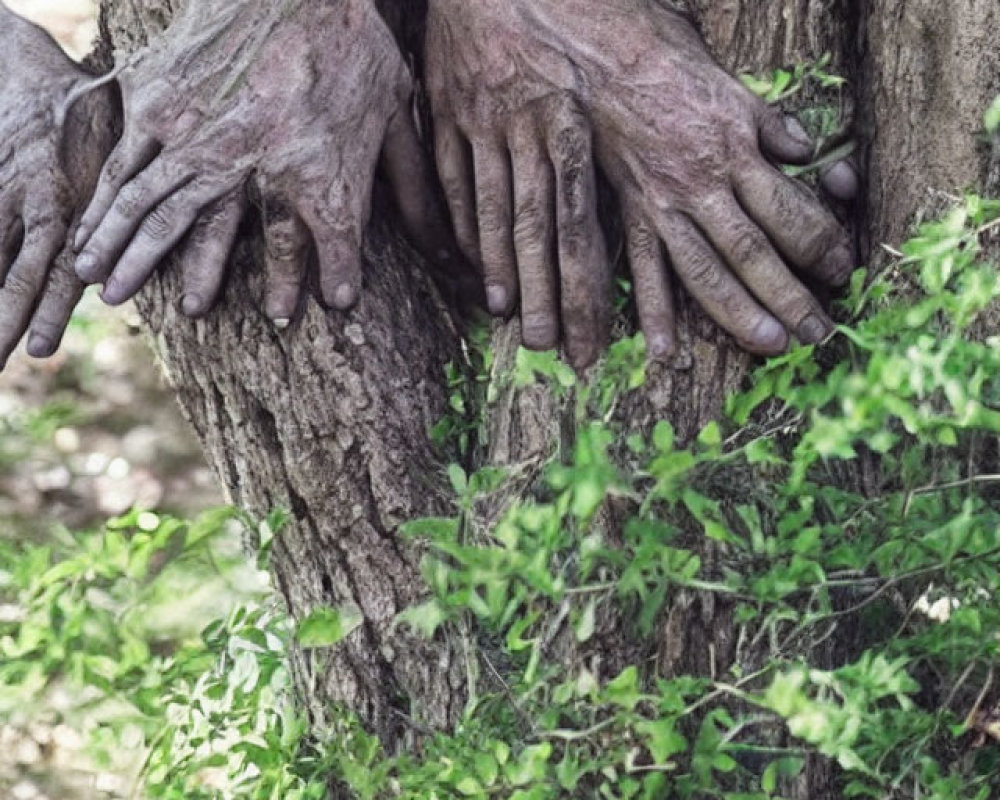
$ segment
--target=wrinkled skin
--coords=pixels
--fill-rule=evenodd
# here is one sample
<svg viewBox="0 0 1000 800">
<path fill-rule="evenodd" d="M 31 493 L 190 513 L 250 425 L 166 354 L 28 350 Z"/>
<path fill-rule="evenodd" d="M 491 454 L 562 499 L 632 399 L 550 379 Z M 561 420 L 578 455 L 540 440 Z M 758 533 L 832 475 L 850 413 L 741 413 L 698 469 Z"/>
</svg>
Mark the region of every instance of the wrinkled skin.
<svg viewBox="0 0 1000 800">
<path fill-rule="evenodd" d="M 665 254 L 680 280 L 708 313 L 747 350 L 772 355 L 787 348 L 790 333 L 808 344 L 829 336 L 833 324 L 794 272 L 826 284 L 843 284 L 853 266 L 849 241 L 833 217 L 806 188 L 782 175 L 772 162 L 803 163 L 812 157 L 812 146 L 803 132 L 762 103 L 711 59 L 697 33 L 683 17 L 649 0 L 430 0 L 427 42 L 428 83 L 434 116 L 438 164 L 460 245 L 468 257 L 482 262 L 490 308 L 495 314 L 510 314 L 520 293 L 524 345 L 544 349 L 557 345 L 561 331 L 570 360 L 579 367 L 595 360 L 607 336 L 612 282 L 597 212 L 596 167 L 600 166 L 619 194 L 640 319 L 651 357 L 666 358 L 675 352 L 674 307 Z"/>
<path fill-rule="evenodd" d="M 65 56 L 49 35 L 0 6 L 0 60 L 5 78 L 0 86 L 0 278 L 0 369 L 30 327 L 27 350 L 34 357 L 47 357 L 55 352 L 84 287 L 73 272 L 72 254 L 66 244 L 68 228 L 87 200 L 112 141 L 113 95 L 108 89 L 90 92 L 73 104 L 68 102 L 75 88 L 94 79 Z"/>
<path fill-rule="evenodd" d="M 316 248 L 323 299 L 337 309 L 349 309 L 358 299 L 362 281 L 360 247 L 369 216 L 373 182 L 380 156 L 398 196 L 399 210 L 417 245 L 446 266 L 452 258 L 446 224 L 436 219 L 432 185 L 411 117 L 411 78 L 391 35 L 369 0 L 310 2 L 303 0 L 203 0 L 189 2 L 164 37 L 134 59 L 120 74 L 125 114 L 124 135 L 104 167 L 97 190 L 75 237 L 77 274 L 86 282 L 104 282 L 103 299 L 114 305 L 128 299 L 141 287 L 158 264 L 191 231 L 186 246 L 200 249 L 198 257 L 185 257 L 187 281 L 181 309 L 192 317 L 206 313 L 221 284 L 226 261 L 248 201 L 248 183 L 255 182 L 264 221 L 268 285 L 265 312 L 280 326 L 286 325 L 298 307 L 309 250 Z"/>
</svg>

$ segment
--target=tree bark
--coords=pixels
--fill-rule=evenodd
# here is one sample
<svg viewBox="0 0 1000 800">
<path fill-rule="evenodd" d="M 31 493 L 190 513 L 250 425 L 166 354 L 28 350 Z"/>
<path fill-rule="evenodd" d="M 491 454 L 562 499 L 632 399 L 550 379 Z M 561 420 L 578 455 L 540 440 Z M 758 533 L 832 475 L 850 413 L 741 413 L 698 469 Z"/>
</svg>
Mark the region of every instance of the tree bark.
<svg viewBox="0 0 1000 800">
<path fill-rule="evenodd" d="M 394 616 L 422 597 L 419 548 L 396 535 L 401 521 L 447 510 L 442 464 L 426 433 L 446 409 L 445 363 L 461 360 L 460 336 L 413 253 L 381 218 L 369 233 L 365 291 L 359 308 L 347 315 L 324 311 L 310 299 L 301 319 L 281 333 L 270 326 L 261 308 L 259 243 L 248 225 L 223 305 L 205 321 L 191 322 L 176 312 L 177 278 L 169 270 L 142 294 L 140 306 L 172 384 L 233 502 L 260 516 L 277 506 L 293 512 L 272 556 L 277 583 L 296 617 L 319 605 L 355 605 L 364 613 L 364 625 L 337 648 L 297 654 L 297 678 L 304 701 L 318 724 L 333 703 L 354 711 L 391 751 L 430 728 L 446 728 L 457 719 L 477 670 L 474 643 L 447 637 L 428 643 L 393 625 Z M 982 111 L 1000 90 L 1000 8 L 994 0 L 949 4 L 919 0 L 689 0 L 690 9 L 719 59 L 733 71 L 757 71 L 832 54 L 831 70 L 850 79 L 845 105 L 856 112 L 867 191 L 855 221 L 861 261 L 881 242 L 896 244 L 935 191 L 957 192 L 986 178 L 987 158 L 976 138 Z M 652 367 L 644 389 L 628 397 L 619 414 L 639 429 L 668 418 L 684 441 L 719 414 L 725 395 L 740 385 L 751 362 L 683 295 L 678 301 L 682 352 L 670 367 Z M 570 658 L 600 658 L 608 675 L 638 647 L 657 655 L 661 674 L 722 672 L 735 661 L 755 657 L 737 650 L 730 608 L 711 597 L 683 594 L 673 598 L 654 642 L 626 644 L 610 619 L 584 652 L 565 653 Z M 515 390 L 497 383 L 497 397 L 488 409 L 489 446 L 478 463 L 529 464 L 547 457 L 571 435 L 572 405 L 540 389 Z M 104 34 L 122 59 L 166 26 L 177 4 L 166 0 L 105 1 Z M 496 376 L 512 365 L 518 339 L 517 324 L 495 328 Z M 797 797 L 834 798 L 827 770 L 816 769 L 796 789 Z M 615 537 L 616 508 L 603 515 L 610 537 Z"/>
</svg>

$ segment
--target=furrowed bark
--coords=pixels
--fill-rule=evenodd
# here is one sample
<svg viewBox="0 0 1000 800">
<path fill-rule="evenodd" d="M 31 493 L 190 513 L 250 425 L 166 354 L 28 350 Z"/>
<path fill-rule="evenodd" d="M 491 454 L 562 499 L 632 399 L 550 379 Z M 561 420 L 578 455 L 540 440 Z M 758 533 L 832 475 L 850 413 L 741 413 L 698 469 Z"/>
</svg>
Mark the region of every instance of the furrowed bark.
<svg viewBox="0 0 1000 800">
<path fill-rule="evenodd" d="M 446 408 L 443 365 L 460 357 L 459 337 L 411 251 L 381 223 L 370 232 L 366 290 L 359 308 L 346 316 L 322 310 L 312 301 L 303 319 L 282 333 L 269 326 L 261 307 L 260 245 L 248 225 L 224 304 L 205 321 L 191 322 L 176 312 L 177 278 L 169 271 L 143 294 L 140 306 L 179 398 L 232 500 L 257 515 L 284 506 L 293 516 L 274 553 L 274 572 L 293 614 L 300 617 L 319 605 L 355 605 L 365 613 L 365 624 L 337 648 L 297 654 L 299 690 L 317 724 L 334 703 L 355 712 L 392 752 L 427 727 L 447 728 L 461 711 L 475 654 L 462 642 L 444 638 L 429 644 L 391 626 L 396 614 L 422 597 L 418 548 L 397 536 L 400 522 L 448 509 L 440 464 L 426 433 Z M 994 0 L 945 5 L 926 0 L 691 0 L 688 5 L 720 60 L 731 70 L 755 72 L 832 54 L 830 71 L 848 77 L 847 108 L 858 105 L 867 196 L 859 208 L 860 261 L 881 242 L 897 243 L 926 202 L 928 190 L 958 192 L 985 177 L 989 156 L 974 138 L 985 106 L 1000 90 L 1000 12 Z M 742 384 L 752 363 L 681 293 L 678 301 L 681 353 L 670 367 L 652 367 L 645 387 L 624 400 L 618 414 L 634 428 L 648 429 L 659 419 L 669 419 L 684 442 L 720 413 L 725 395 Z M 675 595 L 652 642 L 625 642 L 615 619 L 605 619 L 583 652 L 567 636 L 557 644 L 564 659 L 600 659 L 605 675 L 639 654 L 655 654 L 662 674 L 720 674 L 737 660 L 746 668 L 767 654 L 740 649 L 729 606 L 710 595 L 684 592 Z M 476 463 L 535 465 L 571 443 L 573 407 L 541 389 L 501 388 L 488 413 L 489 446 Z M 122 57 L 163 29 L 176 7 L 166 0 L 105 1 L 105 34 Z M 840 796 L 827 767 L 816 763 L 786 795 L 821 800 Z M 495 328 L 496 376 L 510 369 L 518 339 L 517 322 Z M 609 508 L 602 519 L 612 541 L 625 509 Z M 705 564 L 712 564 L 713 550 L 705 544 Z"/>
</svg>

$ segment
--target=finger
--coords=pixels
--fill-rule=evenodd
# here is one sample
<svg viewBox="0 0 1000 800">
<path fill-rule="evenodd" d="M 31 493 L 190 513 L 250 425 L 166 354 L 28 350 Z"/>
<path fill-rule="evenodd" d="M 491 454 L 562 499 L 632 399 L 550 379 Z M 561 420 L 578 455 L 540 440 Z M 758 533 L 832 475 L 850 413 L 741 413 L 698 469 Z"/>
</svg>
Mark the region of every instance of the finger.
<svg viewBox="0 0 1000 800">
<path fill-rule="evenodd" d="M 479 230 L 479 237 L 488 307 L 491 313 L 498 316 L 510 315 L 517 298 L 517 277 L 512 225 L 513 208 L 512 183 L 508 153 L 496 142 L 481 140 L 473 143 L 473 152 L 476 183 L 476 202 Z"/>
<path fill-rule="evenodd" d="M 191 228 L 204 208 L 226 192 L 228 188 L 211 181 L 196 180 L 164 198 L 145 216 L 106 281 L 101 296 L 108 305 L 118 305 L 133 297 L 145 283 L 157 267 L 176 246 Z M 88 247 L 92 246 L 103 230 L 103 224 Z M 81 272 L 77 261 L 77 273 Z"/>
<path fill-rule="evenodd" d="M 79 223 L 74 237 L 73 248 L 76 252 L 80 252 L 111 208 L 123 187 L 152 161 L 159 148 L 158 143 L 152 138 L 127 132 L 105 162 L 92 198 Z"/>
<path fill-rule="evenodd" d="M 516 125 L 511 140 L 511 153 L 515 202 L 514 236 L 521 300 L 522 343 L 529 349 L 543 350 L 555 348 L 559 341 L 559 315 L 558 283 L 555 246 L 555 179 L 551 164 L 534 125 L 525 119 Z"/>
<path fill-rule="evenodd" d="M 345 311 L 353 307 L 359 299 L 362 286 L 362 249 L 363 236 L 371 215 L 371 198 L 375 169 L 358 182 L 342 181 L 329 189 L 316 187 L 311 195 L 322 195 L 321 201 L 309 200 L 309 193 L 304 193 L 297 206 L 298 215 L 311 232 L 319 264 L 321 292 L 325 303 L 338 310 Z M 371 164 L 377 163 L 373 156 Z"/>
<path fill-rule="evenodd" d="M 456 252 L 456 241 L 435 188 L 435 179 L 431 161 L 421 144 L 409 110 L 403 107 L 389 122 L 383 154 L 383 163 L 400 211 L 405 230 L 414 244 L 427 260 L 440 286 L 448 296 L 455 296 L 460 306 L 482 306 L 484 302 L 481 277 L 460 245 Z M 472 193 L 471 180 L 466 187 L 466 191 Z"/>
<path fill-rule="evenodd" d="M 453 260 L 451 235 L 433 190 L 433 176 L 426 153 L 420 143 L 409 109 L 404 106 L 389 120 L 383 150 L 383 161 L 390 184 L 393 190 L 405 229 L 420 252 L 434 262 Z"/>
<path fill-rule="evenodd" d="M 265 312 L 278 328 L 287 327 L 296 312 L 302 294 L 311 241 L 310 232 L 298 215 L 283 204 L 269 204 L 266 210 L 264 234 L 266 251 L 265 258 L 267 276 L 265 294 Z"/>
<path fill-rule="evenodd" d="M 672 214 L 657 219 L 657 229 L 667 247 L 673 269 L 690 293 L 713 320 L 732 335 L 743 349 L 759 355 L 776 355 L 785 351 L 788 345 L 788 336 L 783 326 L 756 301 L 723 263 L 717 253 L 692 222 L 684 216 Z"/>
<path fill-rule="evenodd" d="M 591 135 L 588 123 L 575 108 L 567 105 L 558 109 L 553 116 L 548 133 L 548 151 L 555 171 L 557 235 L 561 286 L 561 319 L 567 354 L 575 367 L 582 368 L 596 360 L 610 333 L 612 274 L 603 233 L 597 214 L 597 193 L 596 170 L 593 160 Z"/>
<path fill-rule="evenodd" d="M 661 243 L 656 233 L 643 218 L 630 212 L 626 217 L 626 243 L 633 280 L 638 316 L 645 340 L 648 354 L 651 359 L 665 361 L 673 357 L 677 349 L 674 299 Z"/>
<path fill-rule="evenodd" d="M 836 219 L 804 185 L 785 176 L 764 161 L 756 161 L 734 174 L 734 184 L 738 198 L 746 212 L 767 234 L 784 257 L 805 274 L 830 285 L 841 286 L 848 280 L 853 268 L 853 255 L 848 236 Z"/>
<path fill-rule="evenodd" d="M 0 232 L 0 283 L 3 280 L 17 256 L 24 236 L 24 227 L 17 213 L 10 211 L 4 211 L 0 218 L 0 224 L 5 225 Z"/>
<path fill-rule="evenodd" d="M 779 163 L 788 164 L 808 164 L 813 158 L 815 146 L 805 129 L 795 117 L 783 114 L 778 108 L 764 107 L 759 118 L 759 136 L 761 148 L 765 155 Z"/>
<path fill-rule="evenodd" d="M 50 218 L 35 226 L 30 219 L 25 219 L 26 231 L 21 249 L 0 290 L 0 350 L 0 366 L 4 365 L 25 332 L 51 265 L 65 244 L 66 226 L 61 220 Z"/>
<path fill-rule="evenodd" d="M 739 278 L 764 306 L 790 331 L 804 344 L 820 343 L 832 333 L 834 326 L 812 295 L 792 274 L 775 251 L 763 231 L 748 219 L 732 195 L 728 194 L 705 199 L 698 221 L 712 243 Z"/>
<path fill-rule="evenodd" d="M 820 170 L 820 185 L 833 199 L 846 203 L 854 202 L 860 193 L 860 179 L 853 163 L 845 159 L 829 164 Z"/>
<path fill-rule="evenodd" d="M 182 298 L 180 306 L 182 313 L 193 318 L 204 316 L 211 308 L 219 296 L 224 280 L 228 263 L 246 207 L 246 194 L 241 188 L 216 201 L 204 209 L 192 228 L 179 257 L 182 273 Z"/>
<path fill-rule="evenodd" d="M 65 251 L 57 258 L 57 264 L 50 274 L 40 301 L 31 320 L 27 349 L 28 354 L 35 358 L 47 358 L 54 354 L 58 348 L 70 319 L 85 289 L 85 284 L 78 279 L 73 269 L 73 260 L 71 255 Z"/>
<path fill-rule="evenodd" d="M 475 183 L 469 159 L 469 147 L 457 127 L 450 123 L 438 122 L 435 127 L 435 150 L 438 171 L 449 208 L 458 245 L 469 262 L 474 265 L 481 265 L 481 257 L 475 205 Z"/>
<path fill-rule="evenodd" d="M 81 280 L 90 283 L 102 282 L 113 270 L 118 259 L 140 226 L 144 226 L 144 243 L 156 238 L 155 227 L 170 222 L 166 210 L 173 214 L 179 211 L 177 199 L 160 211 L 160 205 L 195 176 L 193 169 L 170 158 L 160 158 L 137 177 L 121 187 L 110 208 L 90 237 L 76 261 L 76 271 Z M 133 251 L 133 258 L 139 254 Z"/>
</svg>

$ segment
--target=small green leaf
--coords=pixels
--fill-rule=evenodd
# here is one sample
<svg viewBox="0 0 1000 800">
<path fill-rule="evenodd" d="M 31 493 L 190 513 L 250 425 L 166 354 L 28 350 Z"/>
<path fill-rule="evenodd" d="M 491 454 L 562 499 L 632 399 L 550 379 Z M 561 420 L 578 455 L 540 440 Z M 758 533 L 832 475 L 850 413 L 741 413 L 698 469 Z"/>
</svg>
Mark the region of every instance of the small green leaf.
<svg viewBox="0 0 1000 800">
<path fill-rule="evenodd" d="M 314 610 L 297 625 L 296 639 L 303 648 L 317 648 L 334 646 L 354 631 L 363 623 L 363 615 L 360 609 L 355 606 L 345 606 L 340 608 L 324 607 Z"/>
</svg>

